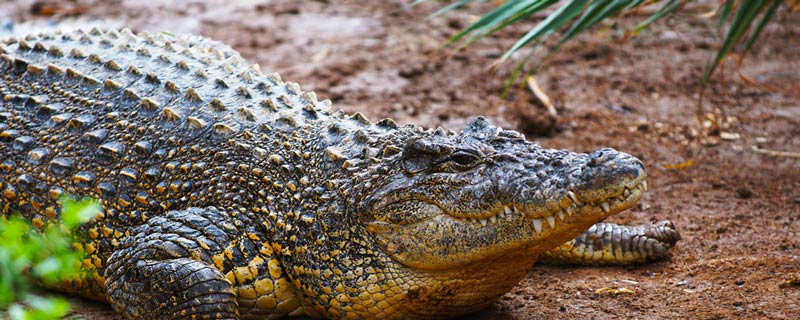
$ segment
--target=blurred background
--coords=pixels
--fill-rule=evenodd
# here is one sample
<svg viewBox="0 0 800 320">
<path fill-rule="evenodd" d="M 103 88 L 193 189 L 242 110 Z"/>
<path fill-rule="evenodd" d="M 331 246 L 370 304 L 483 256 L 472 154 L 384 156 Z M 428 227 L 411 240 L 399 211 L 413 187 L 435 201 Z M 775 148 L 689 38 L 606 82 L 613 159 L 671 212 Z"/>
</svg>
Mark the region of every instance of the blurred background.
<svg viewBox="0 0 800 320">
<path fill-rule="evenodd" d="M 413 7 L 410 0 L 364 1 L 226 1 L 220 0 L 100 1 L 84 0 L 62 1 L 0 1 L 0 35 L 28 33 L 55 25 L 65 28 L 129 28 L 136 31 L 200 34 L 227 43 L 266 72 L 276 72 L 348 112 L 361 112 L 374 121 L 388 116 L 399 122 L 458 130 L 474 116 L 484 115 L 500 126 L 517 130 L 546 147 L 585 152 L 608 146 L 633 154 L 644 161 L 648 169 L 650 190 L 636 207 L 612 218 L 615 223 L 639 223 L 670 218 L 684 236 L 668 261 L 640 267 L 590 269 L 536 266 L 520 285 L 475 318 L 528 319 L 565 317 L 571 319 L 751 318 L 790 319 L 800 314 L 800 295 L 797 277 L 800 270 L 800 23 L 788 4 L 778 9 L 772 23 L 766 24 L 756 45 L 739 66 L 737 56 L 723 61 L 710 81 L 698 109 L 704 67 L 721 42 L 713 13 L 723 1 L 691 1 L 632 38 L 626 32 L 661 7 L 655 4 L 602 23 L 564 44 L 556 54 L 533 48 L 523 49 L 492 69 L 494 61 L 547 14 L 537 14 L 457 51 L 447 40 L 504 2 L 484 1 L 431 17 L 449 1 L 427 1 Z M 113 319 L 107 306 L 77 301 L 77 313 L 89 319 Z M 531 81 L 522 75 L 507 88 L 507 82 L 517 64 L 530 55 L 525 71 L 543 62 Z M 600 289 L 625 287 L 632 294 L 611 295 Z"/>
</svg>

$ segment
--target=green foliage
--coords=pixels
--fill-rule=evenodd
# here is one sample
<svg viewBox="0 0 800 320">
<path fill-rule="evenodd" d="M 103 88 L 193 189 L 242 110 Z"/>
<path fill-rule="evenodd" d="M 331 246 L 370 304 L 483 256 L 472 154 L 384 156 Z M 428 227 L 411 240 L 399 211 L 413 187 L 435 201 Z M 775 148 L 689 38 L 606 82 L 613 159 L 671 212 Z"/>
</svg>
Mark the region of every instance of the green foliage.
<svg viewBox="0 0 800 320">
<path fill-rule="evenodd" d="M 0 318 L 21 319 L 59 319 L 67 315 L 70 309 L 65 299 L 41 297 L 30 292 L 31 281 L 47 284 L 54 284 L 62 280 L 76 276 L 79 271 L 80 262 L 83 258 L 82 253 L 74 251 L 71 247 L 73 239 L 68 235 L 75 227 L 96 216 L 99 211 L 99 206 L 96 202 L 86 199 L 76 202 L 66 197 L 61 200 L 63 204 L 60 223 L 47 224 L 43 230 L 35 229 L 26 221 L 17 217 L 0 217 L 0 308 L 8 307 L 7 311 L 0 311 Z"/>
<path fill-rule="evenodd" d="M 630 31 L 630 35 L 636 35 L 652 23 L 679 9 L 687 0 L 569 0 L 565 1 L 551 0 L 508 0 L 477 21 L 451 38 L 451 42 L 465 46 L 479 39 L 490 35 L 507 26 L 558 5 L 558 8 L 548 14 L 546 18 L 534 26 L 500 57 L 497 63 L 502 63 L 521 48 L 530 45 L 538 45 L 554 33 L 560 33 L 560 39 L 550 46 L 550 52 L 556 52 L 562 44 L 606 19 L 631 12 L 642 6 L 662 2 L 659 9 L 645 19 Z M 706 83 L 717 66 L 741 41 L 746 34 L 750 34 L 741 52 L 748 52 L 766 24 L 773 18 L 775 12 L 784 0 L 724 0 L 717 13 L 719 20 L 717 28 L 721 31 L 728 21 L 728 30 L 720 48 L 715 57 L 707 63 L 702 82 Z M 452 3 L 434 13 L 434 16 L 456 9 L 475 0 L 459 0 Z M 522 61 L 517 67 L 515 75 L 526 61 Z M 429 0 L 417 0 L 412 4 L 418 4 Z M 754 29 L 752 26 L 759 16 L 761 17 Z"/>
<path fill-rule="evenodd" d="M 728 20 L 731 8 L 738 3 L 738 9 L 730 22 L 730 26 L 722 45 L 713 61 L 706 65 L 703 77 L 703 83 L 707 82 L 718 64 L 732 51 L 734 47 L 750 29 L 759 14 L 763 13 L 761 19 L 750 35 L 743 49 L 743 53 L 749 51 L 766 24 L 773 16 L 778 7 L 782 2 L 782 0 L 749 0 L 745 1 L 727 0 L 722 6 L 720 11 L 719 18 L 718 29 L 722 28 L 724 21 Z"/>
</svg>

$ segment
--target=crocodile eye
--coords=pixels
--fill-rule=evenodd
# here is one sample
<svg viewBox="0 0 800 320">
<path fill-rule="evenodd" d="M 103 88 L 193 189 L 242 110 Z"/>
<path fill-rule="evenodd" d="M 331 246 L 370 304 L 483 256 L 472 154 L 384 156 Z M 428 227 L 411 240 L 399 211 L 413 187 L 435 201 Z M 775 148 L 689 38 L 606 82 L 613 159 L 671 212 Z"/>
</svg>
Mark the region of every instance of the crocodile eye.
<svg viewBox="0 0 800 320">
<path fill-rule="evenodd" d="M 458 168 L 463 170 L 471 168 L 481 163 L 481 158 L 474 154 L 463 150 L 459 150 L 454 153 L 450 156 L 450 161 Z"/>
</svg>

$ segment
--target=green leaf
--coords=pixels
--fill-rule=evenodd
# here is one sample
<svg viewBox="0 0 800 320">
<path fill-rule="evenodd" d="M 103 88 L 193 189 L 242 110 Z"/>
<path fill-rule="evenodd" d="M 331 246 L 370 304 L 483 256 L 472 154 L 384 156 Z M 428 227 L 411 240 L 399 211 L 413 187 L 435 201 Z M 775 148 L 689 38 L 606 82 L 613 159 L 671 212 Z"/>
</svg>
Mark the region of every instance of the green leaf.
<svg viewBox="0 0 800 320">
<path fill-rule="evenodd" d="M 29 315 L 33 315 L 30 319 L 61 319 L 69 313 L 70 307 L 67 301 L 61 298 L 54 298 L 50 297 L 46 298 L 35 295 L 29 295 L 25 300 L 26 304 L 28 304 L 33 312 Z"/>
<path fill-rule="evenodd" d="M 19 289 L 17 283 L 16 279 L 21 275 L 14 271 L 18 271 L 11 262 L 10 252 L 0 247 L 0 307 L 18 299 L 17 294 Z"/>
<path fill-rule="evenodd" d="M 0 216 L 0 310 L 7 306 L 7 311 L 0 312 L 0 319 L 60 319 L 69 313 L 69 304 L 61 299 L 53 299 L 34 296 L 29 293 L 29 284 L 31 277 L 40 283 L 52 283 L 76 276 L 78 263 L 83 257 L 81 253 L 73 250 L 71 246 L 73 239 L 66 234 L 79 224 L 97 215 L 100 208 L 96 201 L 88 200 L 74 201 L 68 198 L 62 198 L 61 219 L 65 224 L 50 223 L 44 230 L 32 228 L 28 221 L 16 217 Z"/>
<path fill-rule="evenodd" d="M 498 31 L 506 26 L 531 16 L 550 7 L 558 2 L 558 0 L 550 0 L 548 1 L 540 1 L 535 5 L 530 6 L 526 7 L 518 13 L 514 15 L 506 21 L 501 25 L 496 26 L 485 35 L 488 35 Z"/>
<path fill-rule="evenodd" d="M 576 20 L 568 31 L 566 31 L 556 46 L 556 48 L 579 33 L 593 26 L 599 22 L 618 13 L 622 9 L 629 4 L 629 1 L 619 0 L 615 1 L 592 1 L 581 17 Z"/>
<path fill-rule="evenodd" d="M 521 38 L 508 50 L 507 50 L 499 60 L 501 62 L 506 60 L 515 52 L 532 41 L 544 35 L 549 34 L 557 30 L 570 20 L 579 14 L 582 10 L 587 1 L 585 0 L 576 0 L 568 2 L 552 13 L 544 20 L 539 23 Z"/>
<path fill-rule="evenodd" d="M 43 279 L 47 282 L 52 282 L 58 279 L 58 277 L 54 277 L 55 275 L 59 275 L 59 272 L 64 266 L 58 258 L 51 256 L 40 262 L 35 265 L 32 270 L 35 275 Z"/>
<path fill-rule="evenodd" d="M 741 2 L 731 22 L 730 27 L 721 47 L 717 53 L 716 57 L 710 63 L 706 65 L 702 80 L 703 84 L 707 83 L 711 75 L 720 62 L 730 53 L 735 45 L 739 41 L 749 28 L 755 18 L 764 8 L 768 3 L 768 1 L 758 0 L 750 0 Z"/>
<path fill-rule="evenodd" d="M 516 21 L 540 10 L 557 1 L 551 0 L 525 0 L 521 1 L 508 1 L 493 10 L 474 23 L 451 38 L 451 42 L 457 41 L 466 35 L 472 33 L 472 36 L 469 38 L 468 43 L 472 42 L 477 39 L 485 36 L 493 32 L 488 30 L 498 30 Z"/>
<path fill-rule="evenodd" d="M 452 10 L 456 9 L 465 5 L 475 0 L 461 0 L 457 2 L 456 2 L 445 7 L 437 11 L 430 15 L 430 19 L 431 18 L 435 17 Z M 418 1 L 413 4 L 416 5 L 417 3 L 422 1 Z"/>
<path fill-rule="evenodd" d="M 19 319 L 25 319 L 28 317 L 28 313 L 23 306 L 17 303 L 14 303 L 9 306 L 8 310 L 9 318 L 14 320 Z"/>
<path fill-rule="evenodd" d="M 644 1 L 648 1 L 646 0 L 636 0 L 632 2 L 624 9 L 628 10 L 633 9 L 637 7 L 643 3 Z"/>
<path fill-rule="evenodd" d="M 748 51 L 751 50 L 752 46 L 759 36 L 768 22 L 772 19 L 772 17 L 782 2 L 781 0 L 773 0 L 771 5 L 764 14 L 761 20 L 746 42 L 745 44 L 744 51 Z"/>
<path fill-rule="evenodd" d="M 732 8 L 736 1 L 737 0 L 727 0 L 722 6 L 720 9 L 719 14 L 719 20 L 717 24 L 717 32 L 721 32 L 722 28 L 727 20 L 730 14 Z"/>
<path fill-rule="evenodd" d="M 451 38 L 450 42 L 462 41 L 459 47 L 468 45 L 477 40 L 558 4 L 559 8 L 552 12 L 513 44 L 495 63 L 499 64 L 505 61 L 513 54 L 525 46 L 539 44 L 552 34 L 571 24 L 562 34 L 558 42 L 550 47 L 550 54 L 558 50 L 561 45 L 604 20 L 644 5 L 659 2 L 658 0 L 508 0 Z M 734 48 L 748 32 L 756 17 L 763 13 L 762 17 L 745 42 L 743 52 L 749 51 L 769 21 L 773 19 L 781 0 L 751 0 L 745 1 L 725 0 L 718 9 L 719 21 L 717 25 L 718 31 L 730 20 L 730 27 L 719 50 L 713 58 L 709 57 L 702 80 L 704 85 L 717 66 Z M 678 10 L 685 1 L 681 0 L 666 0 L 657 11 L 635 26 L 631 34 L 636 35 L 654 22 Z M 472 2 L 468 0 L 459 0 L 451 3 L 434 14 L 438 15 Z M 519 64 L 512 74 L 520 73 Z M 415 5 L 427 0 L 414 0 Z"/>
<path fill-rule="evenodd" d="M 646 19 L 637 25 L 633 30 L 632 35 L 637 35 L 648 26 L 657 20 L 661 19 L 668 14 L 674 12 L 678 8 L 681 3 L 681 0 L 669 0 L 656 12 Z"/>
<path fill-rule="evenodd" d="M 62 208 L 61 221 L 63 225 L 70 229 L 71 229 L 80 224 L 90 220 L 95 217 L 101 212 L 99 204 L 95 201 L 87 198 L 77 201 L 71 199 L 65 196 L 61 198 L 63 206 Z"/>
</svg>

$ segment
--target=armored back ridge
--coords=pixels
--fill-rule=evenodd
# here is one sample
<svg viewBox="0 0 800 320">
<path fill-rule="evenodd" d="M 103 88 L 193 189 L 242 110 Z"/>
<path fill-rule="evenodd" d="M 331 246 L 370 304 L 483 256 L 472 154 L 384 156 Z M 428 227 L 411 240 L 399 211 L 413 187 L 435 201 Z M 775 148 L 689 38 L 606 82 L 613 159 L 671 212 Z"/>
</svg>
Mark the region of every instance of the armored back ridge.
<svg viewBox="0 0 800 320">
<path fill-rule="evenodd" d="M 669 223 L 635 229 L 606 224 L 583 235 L 604 239 L 600 246 L 578 236 L 599 220 L 634 205 L 646 187 L 644 167 L 637 158 L 606 148 L 587 155 L 541 148 L 514 131 L 503 130 L 478 117 L 459 133 L 410 125 L 399 127 L 389 118 L 374 123 L 361 116 L 332 111 L 329 103 L 274 74 L 264 75 L 227 46 L 202 37 L 133 33 L 129 31 L 96 31 L 52 32 L 5 40 L 0 48 L 0 202 L 4 215 L 19 213 L 39 228 L 58 219 L 60 196 L 99 198 L 104 212 L 78 231 L 87 239 L 73 245 L 86 254 L 83 277 L 57 285 L 57 289 L 111 303 L 116 311 L 128 318 L 156 319 L 189 316 L 236 319 L 305 315 L 330 318 L 444 318 L 470 313 L 491 303 L 519 282 L 539 256 L 596 263 L 637 262 L 659 257 L 680 238 Z"/>
</svg>

